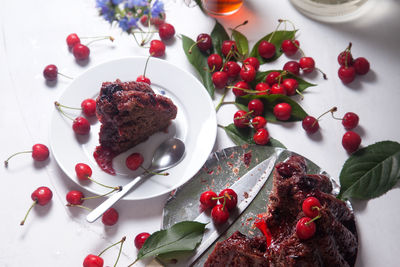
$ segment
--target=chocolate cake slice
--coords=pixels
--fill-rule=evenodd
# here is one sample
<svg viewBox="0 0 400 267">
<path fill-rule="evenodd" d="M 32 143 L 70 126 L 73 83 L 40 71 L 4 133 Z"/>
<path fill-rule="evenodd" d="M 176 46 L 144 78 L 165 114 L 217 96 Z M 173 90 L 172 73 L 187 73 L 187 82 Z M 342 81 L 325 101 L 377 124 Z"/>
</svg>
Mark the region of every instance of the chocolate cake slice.
<svg viewBox="0 0 400 267">
<path fill-rule="evenodd" d="M 356 258 L 358 243 L 354 216 L 345 203 L 331 194 L 332 185 L 328 177 L 321 175 L 313 175 L 307 174 L 307 168 L 305 159 L 299 156 L 292 156 L 286 161 L 277 164 L 274 171 L 273 187 L 269 199 L 268 209 L 265 223 L 269 230 L 271 243 L 267 245 L 263 256 L 266 262 L 263 266 L 311 266 L 336 266 L 354 266 Z M 305 216 L 302 210 L 302 203 L 309 196 L 317 197 L 322 206 L 320 213 L 321 217 L 315 221 L 317 231 L 310 239 L 300 240 L 296 233 L 296 225 L 299 219 Z M 243 250 L 244 246 L 239 243 L 234 243 L 230 241 L 232 237 L 218 244 L 207 260 L 207 266 L 220 266 L 218 259 L 227 253 L 222 247 L 230 246 L 231 254 L 238 250 Z M 240 261 L 232 261 L 235 257 L 239 257 L 244 253 L 240 252 L 234 256 L 225 257 L 227 266 L 252 266 L 244 264 Z M 258 259 L 259 254 L 246 253 L 247 257 Z M 250 242 L 260 237 L 247 238 L 242 237 Z"/>
<path fill-rule="evenodd" d="M 123 82 L 117 80 L 114 82 L 103 82 L 100 93 L 96 100 L 96 115 L 101 124 L 99 136 L 100 147 L 96 148 L 95 155 L 96 160 L 106 153 L 113 156 L 117 155 L 144 141 L 153 134 L 160 131 L 165 131 L 170 124 L 172 120 L 176 118 L 177 108 L 171 100 L 164 96 L 155 94 L 148 84 L 139 82 Z M 98 161 L 103 170 L 102 164 Z M 108 159 L 109 163 L 112 160 Z"/>
</svg>

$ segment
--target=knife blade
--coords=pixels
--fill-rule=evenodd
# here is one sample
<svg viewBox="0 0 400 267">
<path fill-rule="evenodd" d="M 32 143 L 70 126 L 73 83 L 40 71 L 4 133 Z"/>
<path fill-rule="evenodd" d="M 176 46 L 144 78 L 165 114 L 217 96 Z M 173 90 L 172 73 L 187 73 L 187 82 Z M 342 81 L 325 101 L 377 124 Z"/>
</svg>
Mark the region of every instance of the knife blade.
<svg viewBox="0 0 400 267">
<path fill-rule="evenodd" d="M 214 242 L 235 222 L 246 209 L 257 195 L 269 177 L 274 167 L 276 161 L 282 150 L 277 150 L 274 154 L 254 167 L 233 184 L 230 188 L 236 192 L 238 196 L 238 201 L 237 208 L 230 212 L 230 216 L 227 222 L 218 226 L 211 222 L 210 216 L 204 212 L 203 212 L 194 220 L 202 223 L 207 223 L 202 241 L 195 251 L 194 254 L 187 258 L 178 259 L 178 263 L 171 264 L 171 266 L 191 266 Z M 163 262 L 163 265 L 169 266 L 168 263 Z"/>
</svg>

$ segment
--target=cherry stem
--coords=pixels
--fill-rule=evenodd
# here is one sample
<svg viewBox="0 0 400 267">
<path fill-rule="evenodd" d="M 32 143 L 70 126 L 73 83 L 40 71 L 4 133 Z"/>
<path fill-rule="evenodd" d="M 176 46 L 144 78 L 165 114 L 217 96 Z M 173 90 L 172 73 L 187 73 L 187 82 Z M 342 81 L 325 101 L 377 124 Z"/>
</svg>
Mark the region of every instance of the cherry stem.
<svg viewBox="0 0 400 267">
<path fill-rule="evenodd" d="M 224 92 L 217 106 L 216 107 L 216 112 L 218 111 L 223 104 L 223 102 L 226 96 L 229 89 L 227 86 L 224 90 Z"/>
<path fill-rule="evenodd" d="M 148 64 L 149 60 L 153 55 L 153 52 L 147 59 L 145 64 L 144 73 L 143 71 L 143 76 L 145 77 L 147 76 L 145 76 Z"/>
<path fill-rule="evenodd" d="M 106 185 L 99 182 L 88 176 L 87 175 L 87 179 L 101 186 L 112 189 L 117 190 L 121 190 L 121 186 L 119 186 L 115 187 Z"/>
<path fill-rule="evenodd" d="M 58 72 L 56 73 L 64 77 L 72 80 L 73 78 L 62 73 Z"/>
<path fill-rule="evenodd" d="M 328 113 L 331 112 L 332 116 L 334 111 L 335 113 L 337 111 L 337 107 L 334 107 L 329 110 L 321 114 L 317 119 L 318 120 L 323 116 Z"/>
<path fill-rule="evenodd" d="M 121 244 L 118 255 L 116 261 L 114 265 L 114 267 L 116 267 L 118 262 L 119 261 L 122 250 L 123 245 L 126 239 L 125 235 L 121 240 L 121 242 L 120 240 Z"/>
<path fill-rule="evenodd" d="M 218 200 L 223 198 L 226 196 L 221 196 L 219 197 L 213 197 L 210 199 L 214 200 Z"/>
<path fill-rule="evenodd" d="M 259 91 L 255 90 L 246 89 L 233 86 L 229 86 L 226 88 L 229 88 L 241 90 L 247 93 L 259 93 L 268 92 L 268 90 Z"/>
<path fill-rule="evenodd" d="M 7 158 L 4 162 L 5 167 L 8 167 L 8 161 L 13 157 L 19 154 L 28 153 L 32 153 L 32 151 L 21 151 L 23 152 L 18 152 L 13 154 Z"/>
<path fill-rule="evenodd" d="M 334 112 L 338 110 L 336 109 L 334 110 L 332 110 L 331 113 L 332 117 L 337 120 L 343 120 L 343 118 L 339 118 L 334 116 Z"/>
<path fill-rule="evenodd" d="M 195 46 L 199 43 L 205 40 L 207 38 L 200 38 L 200 39 L 193 43 L 188 50 L 188 53 L 191 54 L 192 52 L 192 50 L 194 47 Z"/>
<path fill-rule="evenodd" d="M 294 23 L 291 21 L 286 19 L 284 20 L 281 19 L 277 21 L 284 22 L 286 27 L 286 22 L 290 23 L 292 25 L 293 29 L 294 32 L 296 29 Z"/>
<path fill-rule="evenodd" d="M 88 46 L 92 43 L 98 41 L 108 39 L 113 42 L 115 39 L 111 36 L 103 36 L 105 37 L 100 37 L 91 41 L 86 44 L 86 46 Z"/>
<path fill-rule="evenodd" d="M 105 194 L 101 195 L 94 196 L 81 198 L 81 200 L 85 200 L 94 199 L 107 196 L 107 195 L 111 194 L 116 191 L 118 191 L 122 189 L 120 185 L 119 188 L 120 189 L 113 188 L 115 189 L 113 189 L 109 192 Z"/>
<path fill-rule="evenodd" d="M 54 103 L 57 109 L 66 117 L 73 121 L 74 121 L 74 119 L 68 115 L 61 109 L 60 104 L 60 102 L 59 104 L 56 100 Z"/>
<path fill-rule="evenodd" d="M 77 205 L 68 203 L 68 204 L 65 205 L 68 207 L 77 207 L 88 210 L 88 211 L 92 211 L 92 209 L 82 205 Z"/>
<path fill-rule="evenodd" d="M 248 20 L 245 20 L 244 22 L 238 25 L 232 29 L 232 32 L 230 38 L 231 40 L 233 36 L 233 31 L 238 29 L 238 28 L 247 24 L 248 22 Z"/>
<path fill-rule="evenodd" d="M 345 50 L 345 68 L 348 68 L 348 64 L 347 63 L 348 57 L 351 51 L 352 44 L 350 41 L 349 44 L 347 48 Z"/>
<path fill-rule="evenodd" d="M 20 223 L 21 226 L 24 225 L 24 224 L 26 220 L 28 215 L 33 207 L 37 204 L 37 200 L 35 201 L 34 201 L 30 207 L 25 215 L 25 216 L 21 222 Z"/>
<path fill-rule="evenodd" d="M 121 240 L 107 247 L 101 252 L 98 254 L 99 257 L 108 250 L 113 247 L 121 243 L 122 245 L 125 241 L 126 239 L 125 235 Z M 119 257 L 118 258 L 119 260 Z"/>
<path fill-rule="evenodd" d="M 164 173 L 160 172 L 154 172 L 143 167 L 143 166 L 139 166 L 147 173 L 157 175 L 167 176 L 170 174 L 167 172 Z"/>
<path fill-rule="evenodd" d="M 57 106 L 69 109 L 79 110 L 83 110 L 80 108 L 72 107 L 63 105 L 56 101 L 55 104 Z"/>
<path fill-rule="evenodd" d="M 248 112 L 244 115 L 239 117 L 233 118 L 236 120 L 240 119 L 244 119 L 248 117 L 250 117 L 248 116 L 254 112 L 254 110 L 252 110 Z"/>
<path fill-rule="evenodd" d="M 319 207 L 315 206 L 313 206 L 312 209 L 317 209 L 319 213 L 318 214 L 318 215 L 309 221 L 304 224 L 307 225 L 311 223 L 312 222 L 313 222 L 318 219 L 321 218 L 320 209 Z"/>
<path fill-rule="evenodd" d="M 278 20 L 279 23 L 274 31 L 271 35 L 268 40 L 268 42 L 272 42 L 271 41 L 275 34 L 278 29 L 283 21 L 282 20 Z"/>
<path fill-rule="evenodd" d="M 300 95 L 301 96 L 301 100 L 305 99 L 304 98 L 304 95 L 297 89 L 296 88 L 296 93 Z"/>
</svg>

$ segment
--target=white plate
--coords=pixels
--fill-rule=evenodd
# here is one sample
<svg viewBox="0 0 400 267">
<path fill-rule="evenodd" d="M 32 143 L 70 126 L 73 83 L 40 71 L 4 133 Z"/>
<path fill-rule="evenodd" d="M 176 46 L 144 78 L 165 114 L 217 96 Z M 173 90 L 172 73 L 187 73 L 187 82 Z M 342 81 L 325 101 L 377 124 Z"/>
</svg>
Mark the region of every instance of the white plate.
<svg viewBox="0 0 400 267">
<path fill-rule="evenodd" d="M 211 99 L 202 84 L 194 76 L 162 59 L 151 58 L 148 65 L 146 75 L 152 82 L 151 86 L 156 93 L 164 94 L 174 102 L 178 109 L 177 117 L 169 127 L 167 132 L 160 132 L 153 135 L 146 141 L 117 156 L 113 161 L 113 166 L 117 173 L 116 175 L 109 175 L 100 169 L 93 157 L 94 148 L 99 145 L 98 138 L 100 123 L 95 119 L 89 120 L 91 124 L 91 132 L 86 136 L 80 136 L 73 133 L 71 120 L 65 117 L 55 109 L 51 122 L 50 131 L 50 142 L 53 155 L 61 168 L 67 175 L 71 179 L 88 190 L 96 194 L 108 193 L 108 189 L 91 182 L 80 182 L 76 176 L 75 165 L 82 162 L 88 164 L 93 170 L 92 178 L 101 183 L 113 186 L 124 185 L 143 171 L 131 171 L 125 165 L 125 158 L 134 152 L 139 152 L 145 157 L 144 166 L 149 166 L 156 147 L 165 140 L 174 136 L 180 139 L 185 143 L 186 149 L 185 156 L 181 163 L 168 171 L 169 176 L 154 176 L 144 182 L 125 197 L 125 199 L 136 200 L 155 197 L 172 191 L 193 177 L 207 159 L 213 147 L 217 131 L 217 125 L 215 109 Z M 142 74 L 147 57 L 134 57 L 115 60 L 93 67 L 74 80 L 60 97 L 59 102 L 64 105 L 75 107 L 79 107 L 83 99 L 90 98 L 96 98 L 99 92 L 102 82 L 119 80 L 126 81 L 136 80 L 137 76 Z M 74 118 L 81 115 L 80 111 L 63 109 Z"/>
</svg>

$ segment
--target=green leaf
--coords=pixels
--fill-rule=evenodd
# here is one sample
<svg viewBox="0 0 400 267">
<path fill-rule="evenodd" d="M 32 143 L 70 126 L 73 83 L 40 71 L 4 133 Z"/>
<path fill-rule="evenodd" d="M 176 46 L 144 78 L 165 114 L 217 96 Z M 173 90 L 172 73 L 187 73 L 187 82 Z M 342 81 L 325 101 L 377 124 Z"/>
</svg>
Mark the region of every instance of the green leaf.
<svg viewBox="0 0 400 267">
<path fill-rule="evenodd" d="M 155 232 L 147 238 L 142 248 L 139 250 L 136 261 L 140 260 L 140 259 L 158 255 L 176 252 L 193 251 L 201 241 L 206 224 L 201 223 L 193 221 L 185 221 L 174 224 L 171 228 Z"/>
<path fill-rule="evenodd" d="M 255 57 L 260 61 L 260 65 L 265 63 L 274 61 L 279 58 L 282 54 L 283 52 L 280 50 L 282 42 L 287 39 L 293 39 L 297 30 L 293 30 L 295 31 L 276 31 L 269 34 L 260 39 L 254 46 L 250 54 L 250 57 Z M 273 57 L 269 59 L 265 59 L 260 56 L 258 52 L 258 48 L 259 44 L 263 41 L 268 41 L 270 38 L 273 33 L 273 35 L 272 39 L 268 42 L 270 42 L 275 45 L 276 49 L 276 53 Z"/>
<path fill-rule="evenodd" d="M 283 95 L 273 94 L 275 95 L 248 95 L 241 97 L 236 98 L 236 102 L 243 105 L 247 106 L 248 102 L 252 100 L 257 98 L 263 101 L 264 107 L 264 112 L 263 116 L 265 117 L 268 122 L 279 122 L 276 118 L 273 113 L 273 109 L 276 104 L 281 103 L 288 103 L 292 107 L 292 111 L 291 116 L 288 121 L 281 121 L 283 122 L 287 122 L 302 121 L 308 114 L 303 110 L 299 104 L 287 96 Z"/>
<path fill-rule="evenodd" d="M 183 49 L 190 63 L 194 66 L 201 78 L 203 84 L 210 95 L 213 99 L 215 89 L 211 77 L 211 73 L 208 71 L 207 56 L 200 51 L 193 40 L 186 36 L 182 34 L 182 39 Z M 191 49 L 191 53 L 189 53 L 189 49 Z"/>
<path fill-rule="evenodd" d="M 302 92 L 309 87 L 316 86 L 316 84 L 314 84 L 310 83 L 295 75 L 288 73 L 281 78 L 283 79 L 288 78 L 292 78 L 298 81 L 298 91 Z M 257 72 L 256 76 L 254 80 L 251 85 L 252 85 L 254 88 L 256 84 L 260 82 L 265 82 L 265 79 L 268 74 L 272 72 L 277 72 L 281 73 L 284 71 L 282 70 L 268 70 L 270 71 L 261 72 Z"/>
<path fill-rule="evenodd" d="M 229 37 L 229 36 L 223 26 L 217 21 L 211 33 L 212 43 L 213 41 L 214 53 L 221 55 L 222 55 L 221 49 L 223 41 L 231 39 Z"/>
<path fill-rule="evenodd" d="M 253 137 L 255 131 L 254 129 L 250 127 L 246 128 L 237 128 L 233 123 L 229 125 L 224 127 L 224 129 L 227 134 L 236 145 L 251 144 L 255 144 Z M 268 146 L 284 148 L 287 148 L 281 143 L 275 139 L 270 137 L 270 139 L 266 146 Z"/>
<path fill-rule="evenodd" d="M 248 39 L 243 34 L 236 30 L 232 30 L 232 35 L 236 43 L 238 51 L 243 57 L 247 57 L 249 50 Z"/>
<path fill-rule="evenodd" d="M 371 199 L 382 195 L 392 188 L 400 178 L 400 144 L 392 141 L 382 141 L 361 149 L 351 155 L 342 168 L 340 175 L 340 181 L 341 189 L 338 198 L 345 199 L 351 198 L 360 199 Z"/>
</svg>

